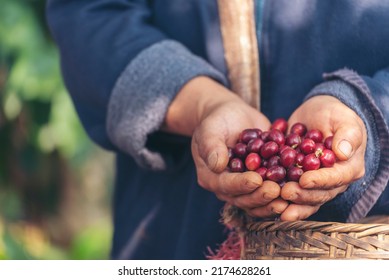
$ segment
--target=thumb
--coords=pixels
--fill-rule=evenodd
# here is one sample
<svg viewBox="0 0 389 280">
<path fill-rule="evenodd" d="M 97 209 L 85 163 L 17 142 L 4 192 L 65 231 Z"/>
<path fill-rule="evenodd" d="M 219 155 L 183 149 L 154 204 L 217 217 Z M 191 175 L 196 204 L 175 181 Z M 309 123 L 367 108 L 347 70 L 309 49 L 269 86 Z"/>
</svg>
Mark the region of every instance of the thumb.
<svg viewBox="0 0 389 280">
<path fill-rule="evenodd" d="M 205 149 L 205 155 L 206 157 L 204 158 L 207 165 L 210 170 L 217 173 L 224 171 L 227 166 L 229 160 L 228 155 L 228 149 L 225 144 L 221 141 L 215 139 L 214 141 L 210 141 Z"/>
<path fill-rule="evenodd" d="M 362 129 L 358 123 L 354 122 L 342 122 L 336 130 L 333 139 L 332 149 L 336 155 L 339 160 L 347 160 L 352 157 L 355 152 L 359 147 L 362 143 L 363 139 L 363 133 Z"/>
<path fill-rule="evenodd" d="M 228 153 L 228 149 L 226 145 L 222 139 L 215 135 L 211 133 L 203 133 L 195 131 L 193 138 L 192 149 L 192 153 L 196 162 L 196 158 L 200 158 L 212 172 L 220 173 L 226 169 L 229 160 Z"/>
</svg>

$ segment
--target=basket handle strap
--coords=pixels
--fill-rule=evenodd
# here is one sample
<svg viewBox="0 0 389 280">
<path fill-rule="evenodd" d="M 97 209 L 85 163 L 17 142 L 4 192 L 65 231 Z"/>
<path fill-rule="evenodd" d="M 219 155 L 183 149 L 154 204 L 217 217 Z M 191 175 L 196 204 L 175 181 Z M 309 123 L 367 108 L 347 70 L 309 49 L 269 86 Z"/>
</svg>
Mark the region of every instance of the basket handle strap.
<svg viewBox="0 0 389 280">
<path fill-rule="evenodd" d="M 218 5 L 220 20 L 221 31 L 223 42 L 225 59 L 228 71 L 228 77 L 231 84 L 231 90 L 238 95 L 248 104 L 257 109 L 260 109 L 260 77 L 259 56 L 255 22 L 255 7 L 254 0 L 218 0 Z"/>
<path fill-rule="evenodd" d="M 221 31 L 223 42 L 225 59 L 228 71 L 228 76 L 231 86 L 232 91 L 241 97 L 246 103 L 259 110 L 260 108 L 260 78 L 259 55 L 256 33 L 255 18 L 255 5 L 254 0 L 217 0 L 219 12 Z M 240 228 L 251 220 L 247 214 L 242 210 L 232 205 L 226 203 L 222 215 L 222 220 L 225 225 L 236 228 Z"/>
</svg>

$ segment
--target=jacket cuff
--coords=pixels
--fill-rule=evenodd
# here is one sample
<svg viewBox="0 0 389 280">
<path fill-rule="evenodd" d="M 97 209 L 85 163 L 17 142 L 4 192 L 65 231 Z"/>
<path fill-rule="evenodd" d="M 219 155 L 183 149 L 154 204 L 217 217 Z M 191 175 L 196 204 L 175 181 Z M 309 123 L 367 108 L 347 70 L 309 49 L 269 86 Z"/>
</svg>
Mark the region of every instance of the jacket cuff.
<svg viewBox="0 0 389 280">
<path fill-rule="evenodd" d="M 137 55 L 128 65 L 118 79 L 114 87 L 109 101 L 107 121 L 107 130 L 109 138 L 121 151 L 131 155 L 140 166 L 155 170 L 165 170 L 168 162 L 165 155 L 158 151 L 147 149 L 146 143 L 150 134 L 159 130 L 169 106 L 175 96 L 188 81 L 198 76 L 207 76 L 221 83 L 226 84 L 226 80 L 223 75 L 201 58 L 190 53 L 184 46 L 177 42 L 169 40 L 164 40 L 147 48 Z"/>
<path fill-rule="evenodd" d="M 347 106 L 353 110 L 360 116 L 364 123 L 367 131 L 367 143 L 365 155 L 365 176 L 350 185 L 346 192 L 341 194 L 322 208 L 335 209 L 339 210 L 346 221 L 351 222 L 355 222 L 367 215 L 387 186 L 389 178 L 389 131 L 384 118 L 381 112 L 376 105 L 373 99 L 369 88 L 361 77 L 353 71 L 347 69 L 343 69 L 323 76 L 327 81 L 317 86 L 308 94 L 307 98 L 319 95 L 329 95 L 337 98 Z"/>
</svg>

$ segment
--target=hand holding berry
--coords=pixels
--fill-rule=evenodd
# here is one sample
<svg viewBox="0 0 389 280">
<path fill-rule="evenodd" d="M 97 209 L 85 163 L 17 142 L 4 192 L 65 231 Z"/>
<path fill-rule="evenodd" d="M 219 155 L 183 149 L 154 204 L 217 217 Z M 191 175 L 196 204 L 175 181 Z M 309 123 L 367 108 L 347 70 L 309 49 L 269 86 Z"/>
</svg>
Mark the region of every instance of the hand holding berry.
<svg viewBox="0 0 389 280">
<path fill-rule="evenodd" d="M 281 192 L 281 197 L 289 201 L 293 202 L 281 215 L 281 220 L 295 220 L 304 219 L 310 216 L 319 210 L 320 206 L 336 197 L 340 193 L 345 191 L 350 183 L 360 178 L 364 175 L 364 156 L 367 142 L 366 129 L 363 122 L 354 111 L 349 108 L 337 99 L 329 96 L 317 96 L 308 100 L 297 109 L 292 115 L 289 120 L 289 124 L 299 123 L 298 122 L 306 124 L 309 129 L 315 128 L 322 132 L 324 138 L 333 134 L 332 143 L 332 148 L 338 160 L 333 167 L 304 172 L 298 183 L 290 182 L 286 183 Z M 331 139 L 324 141 L 324 146 L 329 145 Z"/>
<path fill-rule="evenodd" d="M 237 142 L 240 132 L 248 127 L 254 127 L 261 131 L 270 128 L 270 122 L 266 117 L 225 88 L 209 80 L 209 82 L 203 90 L 212 92 L 206 96 L 207 100 L 201 101 L 202 107 L 197 109 L 199 113 L 198 124 L 194 130 L 192 138 L 192 155 L 195 163 L 198 183 L 205 189 L 215 193 L 218 198 L 242 209 L 253 215 L 263 217 L 270 217 L 281 213 L 287 206 L 286 202 L 279 198 L 281 189 L 277 183 L 273 182 L 263 183 L 262 177 L 255 171 L 229 173 L 226 169 L 229 159 L 229 153 L 228 148 Z M 253 131 L 245 136 L 245 144 L 236 147 L 236 152 L 245 157 L 247 152 L 247 143 L 250 137 L 257 133 Z M 231 163 L 231 168 L 239 170 L 244 163 L 239 157 Z M 251 157 L 247 159 L 254 168 L 258 163 L 256 157 Z M 262 143 L 256 143 L 248 148 L 252 151 L 257 150 Z"/>
<path fill-rule="evenodd" d="M 245 103 L 236 95 L 210 78 L 200 76 L 191 80 L 180 90 L 168 109 L 165 118 L 162 129 L 168 132 L 192 137 L 192 154 L 195 164 L 198 183 L 205 189 L 215 193 L 218 198 L 245 210 L 253 216 L 270 217 L 280 213 L 286 208 L 287 203 L 280 198 L 280 186 L 274 182 L 263 183 L 262 178 L 257 172 L 253 171 L 241 173 L 231 173 L 226 170 L 229 159 L 229 151 L 227 147 L 237 142 L 240 131 L 247 127 L 255 127 L 266 131 L 270 126 L 270 122 L 266 117 Z M 262 146 L 261 141 L 257 141 L 248 147 L 250 151 L 257 151 Z M 242 163 L 241 159 L 236 159 L 232 167 L 238 171 Z M 246 145 L 239 151 L 245 154 Z M 251 159 L 251 164 L 255 165 L 255 159 Z"/>
</svg>

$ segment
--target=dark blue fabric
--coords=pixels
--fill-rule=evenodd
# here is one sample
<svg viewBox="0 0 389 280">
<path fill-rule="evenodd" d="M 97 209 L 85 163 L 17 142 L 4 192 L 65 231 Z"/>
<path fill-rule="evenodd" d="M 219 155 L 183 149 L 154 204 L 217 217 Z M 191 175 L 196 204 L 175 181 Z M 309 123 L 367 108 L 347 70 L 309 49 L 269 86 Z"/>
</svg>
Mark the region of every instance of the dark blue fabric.
<svg viewBox="0 0 389 280">
<path fill-rule="evenodd" d="M 387 129 L 389 107 L 385 106 L 389 93 L 388 88 L 389 82 L 388 75 L 389 55 L 388 49 L 389 43 L 389 20 L 387 16 L 389 9 L 389 2 L 381 1 L 292 1 L 282 0 L 280 1 L 266 1 L 263 21 L 261 58 L 262 104 L 262 111 L 272 119 L 279 116 L 288 117 L 311 89 L 323 82 L 323 74 L 333 72 L 346 67 L 355 71 L 365 79 L 376 105 L 380 110 L 386 122 L 386 128 L 379 129 Z M 327 219 L 344 221 L 349 214 L 343 212 L 342 208 L 328 207 L 323 207 L 312 219 Z M 367 185 L 372 182 L 366 178 L 376 176 L 376 166 L 381 158 L 375 158 L 376 163 L 366 163 L 366 176 L 361 181 L 366 180 Z M 361 100 L 359 111 L 370 115 L 371 108 L 365 107 L 369 104 Z M 377 146 L 373 147 L 380 152 L 382 157 L 386 157 L 389 146 Z M 389 213 L 389 208 L 378 207 L 384 203 L 381 198 L 375 209 L 380 209 L 381 213 Z M 386 171 L 386 181 L 380 178 L 382 187 L 385 188 L 388 176 Z M 377 124 L 373 120 L 367 124 L 376 129 Z M 372 157 L 372 152 L 366 158 Z"/>
<path fill-rule="evenodd" d="M 138 259 L 204 259 L 209 245 L 214 250 L 217 243 L 221 243 L 226 236 L 224 227 L 219 223 L 220 213 L 223 203 L 213 195 L 196 185 L 193 163 L 188 160 L 174 171 L 157 172 L 153 174 L 144 170 L 139 170 L 133 160 L 120 154 L 117 163 L 118 168 L 117 187 L 115 194 L 115 210 L 114 221 L 115 227 L 113 247 L 113 257 L 117 258 L 121 255 L 124 246 L 132 235 L 135 229 L 154 207 L 158 207 L 154 218 L 147 226 L 141 238 L 136 241 L 137 248 L 124 256 Z M 136 176 L 128 174 L 132 171 L 136 171 Z"/>
<path fill-rule="evenodd" d="M 367 139 L 365 158 L 365 164 L 366 174 L 360 179 L 352 183 L 346 191 L 321 207 L 317 214 L 310 217 L 310 219 L 317 220 L 345 220 L 354 222 L 366 216 L 383 191 L 386 185 L 382 180 L 388 180 L 389 164 L 388 159 L 384 152 L 379 147 L 384 146 L 389 147 L 389 135 L 387 127 L 382 123 L 383 119 L 378 108 L 371 100 L 371 93 L 361 77 L 354 72 L 347 69 L 343 69 L 324 76 L 328 81 L 317 86 L 310 92 L 307 98 L 325 94 L 333 96 L 337 98 L 360 116 L 366 127 Z M 385 127 L 379 130 L 380 122 Z"/>
<path fill-rule="evenodd" d="M 389 66 L 389 20 L 388 16 L 389 2 L 385 1 L 356 1 L 348 0 L 312 1 L 282 0 L 280 1 L 265 1 L 262 37 L 261 59 L 263 104 L 263 112 L 272 119 L 279 117 L 288 117 L 302 101 L 307 93 L 315 86 L 323 81 L 322 75 L 346 67 L 355 71 L 359 74 L 371 77 L 378 71 Z"/>
<path fill-rule="evenodd" d="M 146 144 L 149 136 L 159 130 L 172 101 L 183 86 L 189 81 L 198 76 L 206 76 L 224 85 L 228 85 L 227 80 L 222 73 L 212 66 L 204 59 L 191 53 L 186 47 L 174 40 L 164 40 L 145 49 L 133 59 L 122 73 L 115 85 L 110 98 L 107 116 L 107 130 L 110 140 L 123 152 L 134 158 L 138 165 L 146 169 L 163 170 L 170 168 L 170 152 L 163 154 L 159 151 L 151 151 Z"/>
<path fill-rule="evenodd" d="M 105 131 L 106 111 L 112 87 L 127 64 L 143 49 L 161 40 L 168 38 L 180 41 L 194 53 L 205 58 L 222 73 L 226 73 L 218 21 L 216 0 L 127 1 L 123 0 L 48 0 L 48 19 L 55 38 L 60 48 L 64 78 L 85 127 L 92 139 L 106 148 L 115 148 L 109 141 Z M 265 2 L 263 13 L 262 35 L 260 48 L 261 64 L 262 112 L 272 120 L 279 117 L 287 118 L 302 102 L 309 91 L 324 80 L 321 75 L 347 67 L 366 77 L 370 77 L 375 87 L 385 88 L 384 94 L 388 94 L 387 87 L 389 83 L 387 71 L 374 78 L 374 74 L 389 66 L 389 1 L 344 0 L 314 1 L 279 0 Z M 175 170 L 152 172 L 139 168 L 129 156 L 118 153 L 114 208 L 114 235 L 112 257 L 117 258 L 122 256 L 138 259 L 194 259 L 203 258 L 207 247 L 221 242 L 225 236 L 218 220 L 223 203 L 197 185 L 195 173 L 190 153 L 190 141 L 157 133 L 150 137 L 148 145 L 154 149 L 174 154 L 180 163 Z M 389 109 L 381 106 L 385 117 Z M 148 223 L 142 223 L 147 218 Z"/>
</svg>

